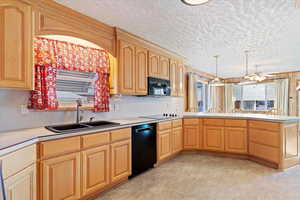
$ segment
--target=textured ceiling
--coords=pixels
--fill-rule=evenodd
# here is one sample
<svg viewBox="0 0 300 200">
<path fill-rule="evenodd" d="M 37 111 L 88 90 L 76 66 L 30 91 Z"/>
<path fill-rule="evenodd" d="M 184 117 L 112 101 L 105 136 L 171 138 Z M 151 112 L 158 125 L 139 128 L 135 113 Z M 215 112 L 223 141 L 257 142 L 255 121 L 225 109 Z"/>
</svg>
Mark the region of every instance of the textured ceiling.
<svg viewBox="0 0 300 200">
<path fill-rule="evenodd" d="M 185 5 L 179 0 L 62 0 L 56 0 L 56 1 L 110 25 L 119 27 L 146 39 L 186 57 L 188 64 L 195 68 L 211 73 L 215 72 L 213 55 L 220 55 L 219 64 L 219 75 L 222 77 L 234 77 L 243 75 L 245 71 L 244 66 L 244 50 L 251 50 L 249 58 L 250 73 L 255 71 L 255 65 L 260 65 L 259 71 L 268 72 L 279 72 L 300 70 L 300 9 L 296 9 L 296 0 L 212 0 L 208 3 L 203 5 L 190 7 Z"/>
</svg>

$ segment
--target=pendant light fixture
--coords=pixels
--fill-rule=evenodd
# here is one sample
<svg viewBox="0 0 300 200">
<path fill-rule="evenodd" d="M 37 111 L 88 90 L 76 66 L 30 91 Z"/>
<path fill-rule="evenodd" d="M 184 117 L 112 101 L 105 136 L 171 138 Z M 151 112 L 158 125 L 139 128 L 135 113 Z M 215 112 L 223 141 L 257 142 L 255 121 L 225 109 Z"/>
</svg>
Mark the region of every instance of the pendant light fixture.
<svg viewBox="0 0 300 200">
<path fill-rule="evenodd" d="M 204 4 L 210 1 L 211 0 L 180 0 L 185 4 L 191 6 L 195 6 L 199 5 Z"/>
<path fill-rule="evenodd" d="M 215 70 L 216 70 L 215 73 L 215 77 L 211 82 L 210 81 L 211 85 L 218 86 L 223 86 L 224 84 L 218 76 L 218 63 L 219 55 L 218 55 L 214 56 L 214 57 L 216 61 Z"/>
<path fill-rule="evenodd" d="M 249 52 L 247 49 L 245 52 L 245 61 L 246 59 L 245 66 L 246 71 L 245 74 L 244 79 L 249 80 L 249 75 L 248 66 L 249 62 L 248 64 L 249 60 L 248 61 L 249 57 Z"/>
</svg>

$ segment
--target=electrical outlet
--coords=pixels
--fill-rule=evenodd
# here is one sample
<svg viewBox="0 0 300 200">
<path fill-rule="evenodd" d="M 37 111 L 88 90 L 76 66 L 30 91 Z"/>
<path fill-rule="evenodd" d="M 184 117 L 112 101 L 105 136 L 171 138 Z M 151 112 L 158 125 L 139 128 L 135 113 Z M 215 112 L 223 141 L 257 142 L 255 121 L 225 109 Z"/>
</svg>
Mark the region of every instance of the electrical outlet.
<svg viewBox="0 0 300 200">
<path fill-rule="evenodd" d="M 21 114 L 23 114 L 24 115 L 29 113 L 29 111 L 27 107 L 27 105 L 23 105 L 25 104 L 21 105 Z"/>
<path fill-rule="evenodd" d="M 120 105 L 118 104 L 114 104 L 114 112 L 118 112 L 120 109 Z"/>
</svg>

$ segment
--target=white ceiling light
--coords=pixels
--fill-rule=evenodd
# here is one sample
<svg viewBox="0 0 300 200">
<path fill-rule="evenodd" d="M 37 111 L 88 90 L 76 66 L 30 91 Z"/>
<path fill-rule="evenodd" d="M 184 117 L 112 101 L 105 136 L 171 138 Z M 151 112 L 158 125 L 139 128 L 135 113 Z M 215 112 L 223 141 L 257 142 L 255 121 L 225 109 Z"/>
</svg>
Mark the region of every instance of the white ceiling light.
<svg viewBox="0 0 300 200">
<path fill-rule="evenodd" d="M 188 5 L 193 6 L 200 5 L 208 2 L 210 0 L 181 0 L 182 2 Z"/>
</svg>

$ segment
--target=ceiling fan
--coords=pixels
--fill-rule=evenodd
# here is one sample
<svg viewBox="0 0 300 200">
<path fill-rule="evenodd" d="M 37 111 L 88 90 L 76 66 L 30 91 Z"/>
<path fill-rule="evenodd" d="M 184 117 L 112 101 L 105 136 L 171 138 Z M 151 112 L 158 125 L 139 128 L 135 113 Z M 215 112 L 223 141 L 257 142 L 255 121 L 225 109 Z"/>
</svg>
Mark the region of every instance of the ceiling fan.
<svg viewBox="0 0 300 200">
<path fill-rule="evenodd" d="M 274 75 L 261 72 L 258 71 L 258 69 L 259 65 L 254 66 L 256 67 L 256 69 L 255 73 L 253 73 L 246 76 L 248 77 L 245 77 L 251 81 L 254 81 L 259 82 L 263 81 L 270 77 L 273 77 Z"/>
</svg>

